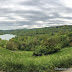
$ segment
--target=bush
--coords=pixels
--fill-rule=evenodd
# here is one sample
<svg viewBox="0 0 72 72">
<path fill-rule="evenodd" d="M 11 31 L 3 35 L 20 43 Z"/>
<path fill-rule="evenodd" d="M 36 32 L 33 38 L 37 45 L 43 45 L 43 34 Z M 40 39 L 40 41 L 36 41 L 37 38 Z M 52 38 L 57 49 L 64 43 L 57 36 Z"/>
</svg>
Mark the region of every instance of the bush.
<svg viewBox="0 0 72 72">
<path fill-rule="evenodd" d="M 72 33 L 70 33 L 68 34 L 69 40 L 69 46 L 72 46 Z"/>
<path fill-rule="evenodd" d="M 61 46 L 58 42 L 57 44 L 57 40 L 54 39 L 56 38 L 52 38 L 48 40 L 46 47 L 48 50 L 48 54 L 54 53 L 61 49 Z"/>
<path fill-rule="evenodd" d="M 60 36 L 60 42 L 62 46 L 62 48 L 69 46 L 69 40 L 67 36 Z"/>
<path fill-rule="evenodd" d="M 6 45 L 7 41 L 5 40 L 0 40 L 0 46 L 4 48 L 6 47 Z"/>
<path fill-rule="evenodd" d="M 46 55 L 48 53 L 48 49 L 44 47 L 40 46 L 36 46 L 36 50 L 34 51 L 33 55 L 38 56 Z"/>
<path fill-rule="evenodd" d="M 47 46 L 37 46 L 35 51 L 34 51 L 33 55 L 38 56 L 40 56 L 50 54 L 54 53 L 61 49 L 61 45 L 60 44 L 52 43 L 53 42 L 52 39 L 50 39 Z M 50 40 L 51 40 L 51 41 L 50 42 Z"/>
<path fill-rule="evenodd" d="M 18 46 L 18 45 L 11 41 L 9 41 L 6 46 L 7 49 L 12 50 L 17 50 Z"/>
<path fill-rule="evenodd" d="M 25 50 L 26 46 L 26 43 L 24 42 L 22 42 L 18 44 L 18 49 L 21 50 Z"/>
</svg>

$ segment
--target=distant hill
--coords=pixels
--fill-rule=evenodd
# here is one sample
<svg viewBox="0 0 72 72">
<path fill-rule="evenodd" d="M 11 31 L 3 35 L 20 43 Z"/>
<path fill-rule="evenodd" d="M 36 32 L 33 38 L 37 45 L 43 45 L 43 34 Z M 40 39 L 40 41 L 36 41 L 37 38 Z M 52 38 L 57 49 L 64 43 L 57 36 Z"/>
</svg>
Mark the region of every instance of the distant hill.
<svg viewBox="0 0 72 72">
<path fill-rule="evenodd" d="M 72 30 L 72 25 L 65 25 L 63 26 L 48 27 L 41 28 L 31 29 L 24 29 L 10 30 L 2 30 L 4 31 L 0 30 L 0 34 L 12 34 L 19 35 L 23 36 L 21 35 L 27 36 L 31 36 L 39 34 L 49 34 L 62 33 L 71 32 Z"/>
</svg>

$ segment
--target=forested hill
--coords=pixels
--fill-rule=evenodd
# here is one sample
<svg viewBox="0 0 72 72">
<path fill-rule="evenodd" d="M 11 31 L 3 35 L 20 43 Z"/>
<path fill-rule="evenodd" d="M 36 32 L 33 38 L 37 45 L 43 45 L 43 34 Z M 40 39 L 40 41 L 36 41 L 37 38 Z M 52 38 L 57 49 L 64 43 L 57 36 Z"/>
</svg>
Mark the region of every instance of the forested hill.
<svg viewBox="0 0 72 72">
<path fill-rule="evenodd" d="M 17 35 L 20 35 L 31 36 L 39 34 L 48 34 L 52 35 L 50 34 L 61 33 L 61 34 L 64 33 L 62 34 L 67 33 L 72 31 L 72 25 L 63 25 L 65 26 L 61 26 L 49 27 L 42 28 L 30 29 L 24 29 L 10 30 L 4 30 L 2 31 L 1 29 L 0 34 L 5 34 L 5 33 L 9 34 L 9 33 Z"/>
<path fill-rule="evenodd" d="M 6 41 L 3 40 L 0 40 L 0 46 L 6 48 L 10 50 L 20 50 L 24 51 L 22 50 L 27 51 L 34 51 L 33 54 L 35 56 L 40 56 L 50 54 L 57 52 L 63 48 L 68 47 L 72 47 L 72 26 L 68 25 L 70 26 L 64 25 L 66 26 L 62 26 L 50 27 L 41 28 L 31 29 L 25 29 L 11 30 L 1 31 L 1 33 L 2 33 L 6 34 L 4 33 L 11 34 L 9 33 L 14 34 L 17 36 L 13 38 L 8 41 L 4 40 Z"/>
</svg>

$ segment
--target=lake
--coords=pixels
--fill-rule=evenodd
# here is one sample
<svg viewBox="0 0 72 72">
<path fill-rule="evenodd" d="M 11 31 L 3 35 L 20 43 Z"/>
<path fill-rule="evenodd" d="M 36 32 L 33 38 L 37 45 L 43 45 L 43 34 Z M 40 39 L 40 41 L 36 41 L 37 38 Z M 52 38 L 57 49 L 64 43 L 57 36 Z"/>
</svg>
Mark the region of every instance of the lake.
<svg viewBox="0 0 72 72">
<path fill-rule="evenodd" d="M 16 36 L 17 35 L 9 34 L 3 34 L 5 35 L 0 35 L 0 38 L 3 40 L 8 40 Z"/>
</svg>

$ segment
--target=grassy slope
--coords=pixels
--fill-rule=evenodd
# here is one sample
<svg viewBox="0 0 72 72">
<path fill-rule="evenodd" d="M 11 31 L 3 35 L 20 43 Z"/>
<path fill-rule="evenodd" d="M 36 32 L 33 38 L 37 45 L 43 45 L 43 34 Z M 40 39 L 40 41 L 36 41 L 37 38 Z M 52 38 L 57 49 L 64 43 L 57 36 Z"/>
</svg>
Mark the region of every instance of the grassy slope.
<svg viewBox="0 0 72 72">
<path fill-rule="evenodd" d="M 32 56 L 32 53 L 34 52 L 20 51 L 10 51 L 6 49 L 0 48 L 0 69 L 2 70 L 3 69 L 7 72 L 44 72 L 44 71 L 48 72 L 48 69 L 58 67 L 70 67 L 68 66 L 72 65 L 72 47 L 68 48 L 70 47 L 66 48 L 65 48 L 60 51 L 57 53 L 50 55 L 45 56 L 37 57 Z"/>
</svg>

